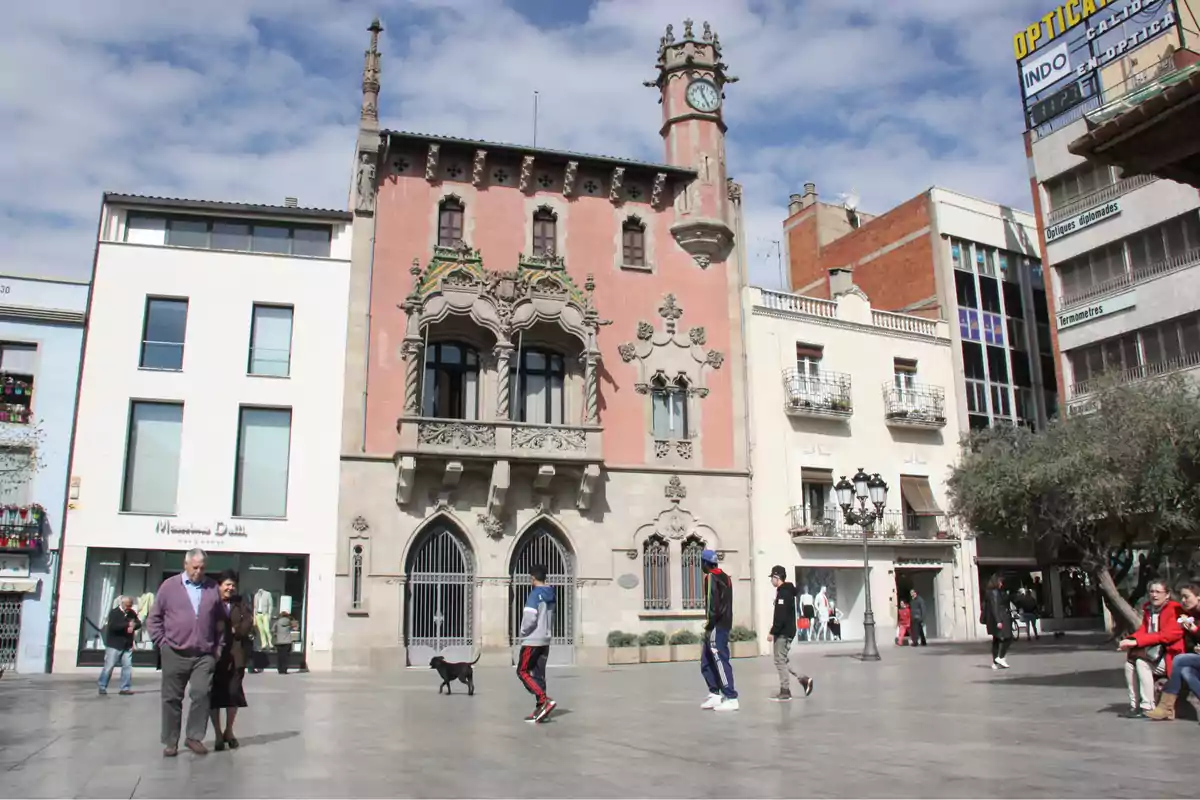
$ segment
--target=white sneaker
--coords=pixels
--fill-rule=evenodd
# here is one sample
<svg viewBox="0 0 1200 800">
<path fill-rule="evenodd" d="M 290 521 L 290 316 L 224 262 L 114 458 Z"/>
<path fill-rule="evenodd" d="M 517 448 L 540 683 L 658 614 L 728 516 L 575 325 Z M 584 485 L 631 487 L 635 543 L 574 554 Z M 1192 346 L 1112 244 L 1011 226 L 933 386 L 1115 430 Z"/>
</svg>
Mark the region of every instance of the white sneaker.
<svg viewBox="0 0 1200 800">
<path fill-rule="evenodd" d="M 1002 669 L 1007 669 L 1011 667 L 1004 658 L 998 658 L 995 663 Z"/>
<path fill-rule="evenodd" d="M 735 711 L 739 710 L 739 701 L 735 698 L 726 698 L 721 700 L 719 704 L 715 706 L 715 711 Z"/>
<path fill-rule="evenodd" d="M 723 697 L 718 694 L 710 694 L 706 700 L 701 706 L 701 709 L 706 710 L 712 710 L 722 703 Z"/>
<path fill-rule="evenodd" d="M 991 669 L 994 670 L 999 670 L 1000 668 L 997 662 L 994 660 L 991 665 Z"/>
</svg>

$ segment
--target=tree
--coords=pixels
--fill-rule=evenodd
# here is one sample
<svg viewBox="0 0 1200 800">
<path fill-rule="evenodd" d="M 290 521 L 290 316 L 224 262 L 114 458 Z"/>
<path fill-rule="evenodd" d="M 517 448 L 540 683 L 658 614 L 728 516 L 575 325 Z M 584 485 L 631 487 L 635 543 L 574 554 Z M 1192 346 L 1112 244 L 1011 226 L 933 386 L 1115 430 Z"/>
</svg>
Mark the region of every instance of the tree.
<svg viewBox="0 0 1200 800">
<path fill-rule="evenodd" d="M 43 439 L 42 429 L 36 425 L 0 424 L 0 498 L 12 498 L 22 486 L 30 483 L 42 465 L 40 454 L 40 446 Z"/>
<path fill-rule="evenodd" d="M 1058 418 L 1039 434 L 1009 425 L 970 433 L 963 441 L 963 456 L 948 480 L 952 512 L 978 534 L 1033 542 L 1040 561 L 1073 556 L 1094 577 L 1113 616 L 1130 628 L 1140 625 L 1141 616 L 1131 604 L 1144 590 L 1162 558 L 1179 558 L 1194 549 L 1200 536 L 1200 396 L 1195 385 L 1183 378 L 1172 377 L 1140 384 L 1103 387 L 1091 412 Z M 1129 599 L 1121 595 L 1116 583 L 1131 571 L 1135 548 L 1150 551 L 1139 566 L 1138 585 Z"/>
</svg>

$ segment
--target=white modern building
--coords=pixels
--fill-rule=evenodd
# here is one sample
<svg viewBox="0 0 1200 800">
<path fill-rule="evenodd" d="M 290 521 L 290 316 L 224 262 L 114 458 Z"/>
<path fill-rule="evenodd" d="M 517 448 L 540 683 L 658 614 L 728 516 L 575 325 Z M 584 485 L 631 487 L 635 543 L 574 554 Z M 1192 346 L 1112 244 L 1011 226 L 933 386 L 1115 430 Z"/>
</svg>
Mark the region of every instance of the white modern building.
<svg viewBox="0 0 1200 800">
<path fill-rule="evenodd" d="M 864 604 L 864 548 L 870 560 L 870 584 L 879 640 L 886 643 L 895 633 L 898 603 L 915 587 L 928 603 L 927 636 L 960 639 L 974 637 L 978 612 L 973 540 L 962 538 L 946 514 L 945 480 L 958 453 L 960 410 L 952 395 L 955 375 L 949 326 L 943 321 L 873 310 L 865 294 L 851 283 L 848 271 L 835 270 L 830 279 L 832 301 L 750 288 L 745 293 L 750 378 L 753 386 L 751 416 L 754 524 L 760 573 L 777 563 L 786 567 L 800 591 L 816 598 L 823 592 L 841 613 L 843 639 L 861 638 Z M 834 494 L 834 483 L 860 469 L 881 475 L 890 487 L 884 517 L 864 544 L 862 529 L 848 524 Z M 760 632 L 770 628 L 771 603 L 761 603 L 756 624 Z"/>
<path fill-rule="evenodd" d="M 49 669 L 49 646 L 63 519 L 65 514 L 68 466 L 89 288 L 87 282 L 0 275 L 0 672 L 41 673 Z"/>
<path fill-rule="evenodd" d="M 209 551 L 209 572 L 238 569 L 243 594 L 255 602 L 258 649 L 270 653 L 269 621 L 286 609 L 301 626 L 292 661 L 316 669 L 330 668 L 340 439 L 350 252 L 349 213 L 327 210 L 184 200 L 108 194 L 102 207 L 71 470 L 54 658 L 55 671 L 99 664 L 104 651 L 100 626 L 119 595 L 133 596 L 143 617 L 161 581 L 181 571 L 183 552 L 195 546 Z M 154 666 L 154 654 L 147 636 L 136 645 L 135 664 Z"/>
<path fill-rule="evenodd" d="M 1199 1 L 1147 2 L 1140 0 L 1112 0 L 1102 12 L 1077 21 L 1053 37 L 1025 44 L 1021 75 L 1040 73 L 1042 77 L 1022 82 L 1028 126 L 1026 145 L 1030 158 L 1031 182 L 1047 264 L 1051 267 L 1054 314 L 1064 402 L 1069 408 L 1086 406 L 1101 374 L 1115 375 L 1120 381 L 1135 381 L 1173 372 L 1200 372 L 1200 193 L 1195 188 L 1147 174 L 1130 174 L 1072 153 L 1069 147 L 1124 110 L 1177 71 L 1200 58 L 1197 51 Z M 1018 36 L 1017 55 L 1024 50 Z"/>
</svg>

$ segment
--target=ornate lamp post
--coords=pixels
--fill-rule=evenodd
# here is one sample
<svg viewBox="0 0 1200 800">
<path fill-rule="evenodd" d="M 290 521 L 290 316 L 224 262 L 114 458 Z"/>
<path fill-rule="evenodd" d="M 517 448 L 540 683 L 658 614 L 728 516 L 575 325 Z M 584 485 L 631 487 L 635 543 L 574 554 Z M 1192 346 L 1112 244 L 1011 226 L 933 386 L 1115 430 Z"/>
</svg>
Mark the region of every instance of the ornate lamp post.
<svg viewBox="0 0 1200 800">
<path fill-rule="evenodd" d="M 887 496 L 888 486 L 878 473 L 868 476 L 861 467 L 850 481 L 844 475 L 834 488 L 845 518 L 850 525 L 861 525 L 863 532 L 864 582 L 865 589 L 864 648 L 861 659 L 865 661 L 881 661 L 877 647 L 871 597 L 868 537 L 874 523 L 882 518 Z M 858 509 L 854 508 L 855 498 L 858 502 Z M 868 501 L 873 508 L 868 507 Z"/>
</svg>

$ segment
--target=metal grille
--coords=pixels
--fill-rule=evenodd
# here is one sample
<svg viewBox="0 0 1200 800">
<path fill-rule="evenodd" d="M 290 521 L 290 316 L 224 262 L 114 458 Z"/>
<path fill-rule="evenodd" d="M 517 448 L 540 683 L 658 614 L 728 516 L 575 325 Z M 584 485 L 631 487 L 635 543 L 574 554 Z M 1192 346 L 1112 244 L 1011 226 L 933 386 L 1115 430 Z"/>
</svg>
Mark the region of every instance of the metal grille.
<svg viewBox="0 0 1200 800">
<path fill-rule="evenodd" d="M 703 577 L 701 567 L 701 555 L 706 543 L 696 538 L 689 538 L 682 547 L 682 605 L 685 610 L 705 609 L 705 599 L 703 593 Z"/>
<path fill-rule="evenodd" d="M 574 648 L 575 576 L 573 555 L 554 534 L 544 528 L 537 528 L 530 531 L 512 559 L 510 590 L 510 641 L 515 647 L 518 643 L 520 627 L 525 601 L 532 587 L 529 571 L 535 565 L 544 565 L 547 570 L 547 584 L 554 587 L 557 601 L 553 619 L 552 646 Z M 560 663 L 562 654 L 555 654 L 552 647 L 551 659 Z"/>
<path fill-rule="evenodd" d="M 427 658 L 442 653 L 450 660 L 460 660 L 471 653 L 473 646 L 473 610 L 474 572 L 471 554 L 458 535 L 445 525 L 437 525 L 428 531 L 414 549 L 409 561 L 407 589 L 407 644 L 410 663 L 419 664 Z"/>
<path fill-rule="evenodd" d="M 17 658 L 20 629 L 22 594 L 0 594 L 0 671 L 15 671 Z"/>
<path fill-rule="evenodd" d="M 669 575 L 670 569 L 670 552 L 668 543 L 659 536 L 652 536 L 644 544 L 643 559 L 644 609 L 657 610 L 669 609 L 671 604 Z"/>
</svg>

